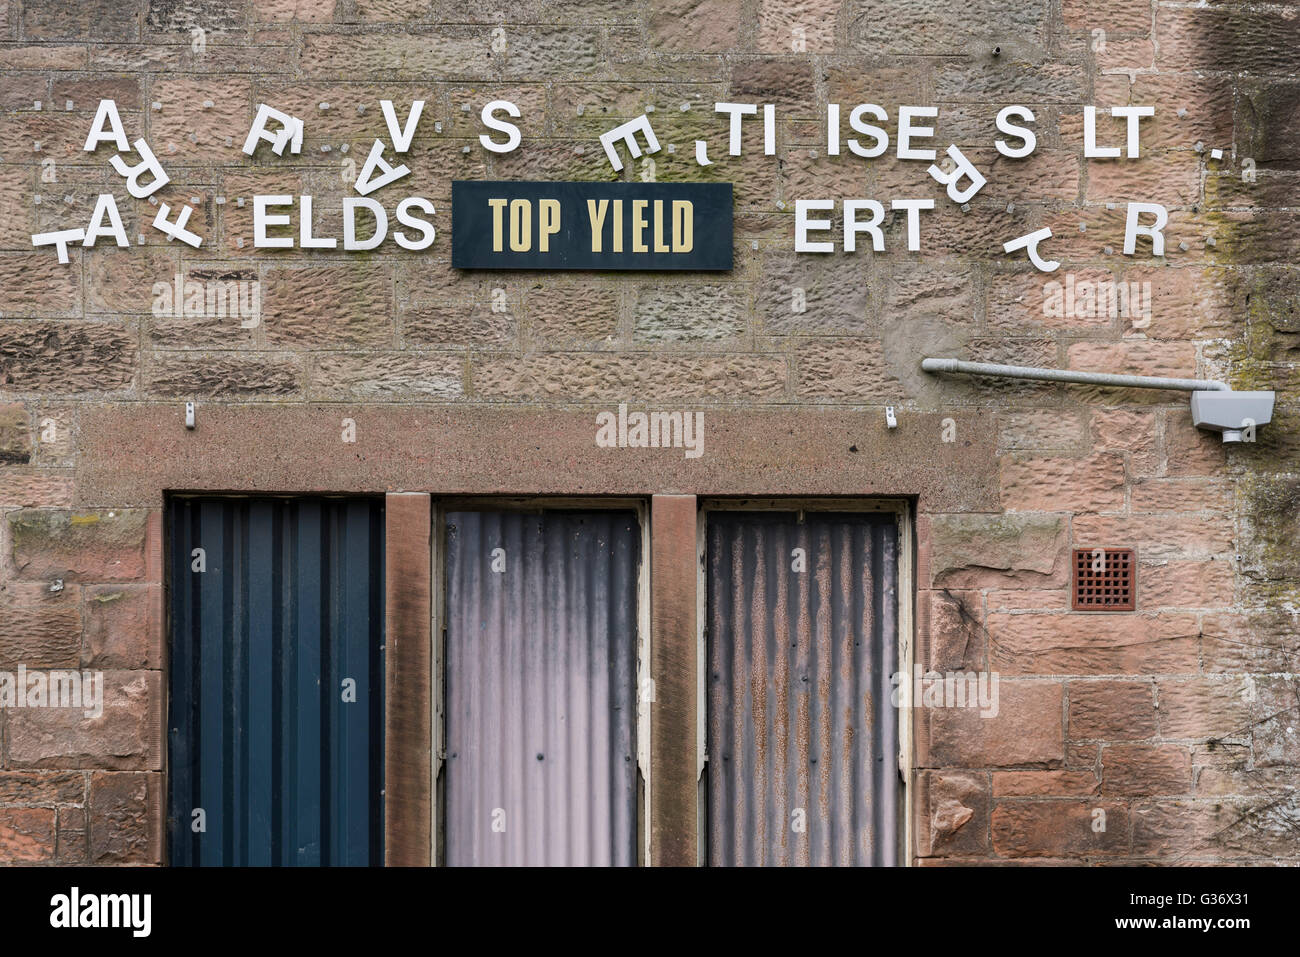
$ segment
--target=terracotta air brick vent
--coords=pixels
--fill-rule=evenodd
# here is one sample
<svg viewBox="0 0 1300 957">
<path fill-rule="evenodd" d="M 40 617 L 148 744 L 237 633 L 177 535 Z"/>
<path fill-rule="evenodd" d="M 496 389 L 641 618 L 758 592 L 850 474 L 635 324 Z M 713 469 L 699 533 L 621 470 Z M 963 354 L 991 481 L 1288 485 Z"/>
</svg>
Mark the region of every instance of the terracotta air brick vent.
<svg viewBox="0 0 1300 957">
<path fill-rule="evenodd" d="M 1095 548 L 1091 549 L 1075 549 L 1073 553 L 1072 608 L 1077 611 L 1131 611 L 1135 609 L 1136 587 L 1136 559 L 1134 549 Z"/>
</svg>

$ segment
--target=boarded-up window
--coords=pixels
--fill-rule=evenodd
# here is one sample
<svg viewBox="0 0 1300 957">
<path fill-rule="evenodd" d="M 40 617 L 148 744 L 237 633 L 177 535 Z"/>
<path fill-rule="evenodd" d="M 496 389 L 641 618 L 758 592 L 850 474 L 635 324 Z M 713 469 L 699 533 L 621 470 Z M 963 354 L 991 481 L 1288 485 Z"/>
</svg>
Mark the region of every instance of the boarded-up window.
<svg viewBox="0 0 1300 957">
<path fill-rule="evenodd" d="M 897 863 L 898 829 L 897 713 L 891 703 L 897 633 L 898 528 L 894 514 L 803 514 L 717 511 L 707 515 L 707 739 L 708 861 L 713 865 L 885 865 Z"/>
<path fill-rule="evenodd" d="M 383 501 L 375 499 L 178 499 L 169 506 L 171 631 L 169 737 L 169 811 L 170 861 L 179 865 L 362 865 L 383 863 L 384 567 Z"/>
<path fill-rule="evenodd" d="M 445 859 L 451 865 L 628 865 L 636 862 L 636 817 L 635 676 L 640 529 L 635 513 L 549 511 L 539 514 L 464 511 L 446 515 L 446 698 Z"/>
</svg>

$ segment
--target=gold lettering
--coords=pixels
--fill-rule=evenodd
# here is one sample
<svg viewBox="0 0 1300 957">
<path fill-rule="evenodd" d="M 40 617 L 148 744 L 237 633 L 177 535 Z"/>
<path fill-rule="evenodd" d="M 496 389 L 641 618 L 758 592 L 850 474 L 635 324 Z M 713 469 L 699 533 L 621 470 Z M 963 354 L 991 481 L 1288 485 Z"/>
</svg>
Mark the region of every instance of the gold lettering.
<svg viewBox="0 0 1300 957">
<path fill-rule="evenodd" d="M 510 247 L 513 252 L 528 252 L 531 247 L 531 204 L 528 200 L 516 199 L 510 203 Z"/>
<path fill-rule="evenodd" d="M 493 218 L 493 252 L 503 252 L 503 210 L 507 203 L 506 198 L 489 198 L 488 204 L 492 210 Z"/>
<path fill-rule="evenodd" d="M 654 252 L 659 253 L 666 253 L 670 251 L 668 246 L 664 241 L 663 200 L 655 200 L 653 205 L 654 207 Z"/>
<path fill-rule="evenodd" d="M 672 203 L 673 215 L 673 221 L 672 232 L 674 253 L 690 253 L 693 248 L 693 205 L 692 201 L 676 200 Z"/>
<path fill-rule="evenodd" d="M 607 211 L 609 200 L 600 200 L 598 204 L 596 200 L 588 199 L 587 203 L 591 228 L 591 252 L 596 253 L 602 252 L 603 224 Z"/>
<path fill-rule="evenodd" d="M 637 253 L 647 252 L 648 248 L 644 241 L 644 232 L 648 224 L 644 214 L 648 204 L 647 200 L 633 200 L 632 205 L 633 212 L 632 227 L 632 252 Z"/>
<path fill-rule="evenodd" d="M 560 229 L 560 202 L 553 199 L 541 199 L 539 203 L 539 252 L 549 252 L 549 236 L 557 233 Z"/>
</svg>

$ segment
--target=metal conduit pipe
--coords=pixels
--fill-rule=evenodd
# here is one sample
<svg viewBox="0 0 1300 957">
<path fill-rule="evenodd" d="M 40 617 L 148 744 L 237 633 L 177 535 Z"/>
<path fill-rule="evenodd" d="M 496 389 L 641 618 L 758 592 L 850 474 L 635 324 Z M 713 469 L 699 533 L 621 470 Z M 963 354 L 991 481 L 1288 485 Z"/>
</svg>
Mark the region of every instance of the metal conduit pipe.
<svg viewBox="0 0 1300 957">
<path fill-rule="evenodd" d="M 922 370 L 929 372 L 952 372 L 979 375 L 1120 387 L 1158 388 L 1193 392 L 1198 391 L 1232 391 L 1227 384 L 1214 380 L 1182 379 L 1079 371 L 973 362 L 944 358 L 922 358 Z"/>
<path fill-rule="evenodd" d="M 921 363 L 923 371 L 962 373 L 975 375 L 1108 386 L 1166 389 L 1190 392 L 1193 424 L 1199 428 L 1221 433 L 1223 442 L 1254 441 L 1255 427 L 1270 423 L 1276 394 L 1271 391 L 1235 391 L 1221 381 L 1140 376 L 970 362 L 955 359 L 924 357 Z"/>
</svg>

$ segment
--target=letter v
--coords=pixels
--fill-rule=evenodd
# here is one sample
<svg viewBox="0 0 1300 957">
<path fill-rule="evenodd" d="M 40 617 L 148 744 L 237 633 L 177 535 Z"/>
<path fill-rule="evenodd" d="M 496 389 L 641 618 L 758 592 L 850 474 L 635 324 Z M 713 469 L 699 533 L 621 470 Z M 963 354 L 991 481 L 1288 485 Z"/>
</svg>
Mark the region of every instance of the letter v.
<svg viewBox="0 0 1300 957">
<path fill-rule="evenodd" d="M 423 100 L 413 101 L 404 129 L 399 129 L 398 123 L 392 100 L 381 100 L 380 104 L 395 152 L 400 153 L 405 153 L 409 150 L 417 124 L 425 104 Z"/>
</svg>

